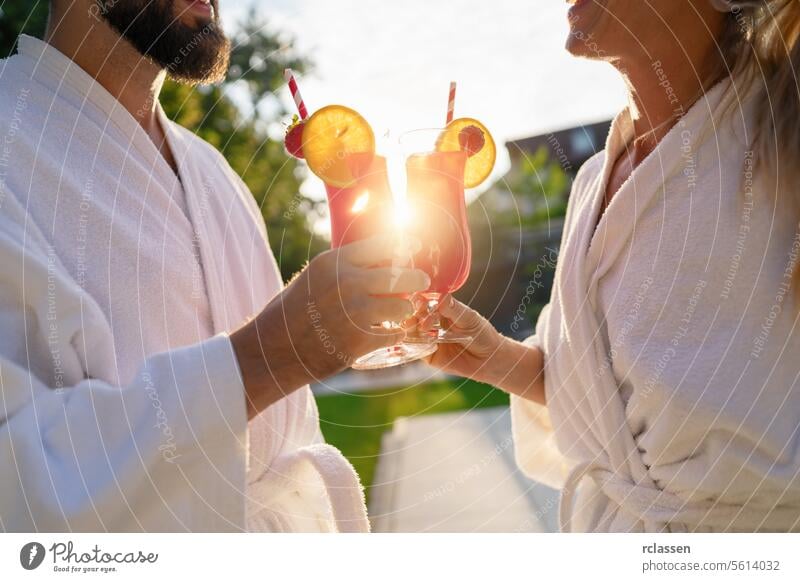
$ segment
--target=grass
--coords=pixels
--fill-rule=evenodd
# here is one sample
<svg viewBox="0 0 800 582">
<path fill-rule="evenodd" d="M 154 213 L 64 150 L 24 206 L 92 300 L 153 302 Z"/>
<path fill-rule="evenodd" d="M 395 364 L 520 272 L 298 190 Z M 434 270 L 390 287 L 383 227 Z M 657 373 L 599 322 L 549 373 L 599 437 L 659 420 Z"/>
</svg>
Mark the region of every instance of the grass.
<svg viewBox="0 0 800 582">
<path fill-rule="evenodd" d="M 322 431 L 327 442 L 339 448 L 355 467 L 369 495 L 369 488 L 372 484 L 383 433 L 391 430 L 395 418 L 504 405 L 508 404 L 508 395 L 487 385 L 469 380 L 454 380 L 428 383 L 411 387 L 402 387 L 351 394 L 326 395 L 317 397 Z"/>
</svg>

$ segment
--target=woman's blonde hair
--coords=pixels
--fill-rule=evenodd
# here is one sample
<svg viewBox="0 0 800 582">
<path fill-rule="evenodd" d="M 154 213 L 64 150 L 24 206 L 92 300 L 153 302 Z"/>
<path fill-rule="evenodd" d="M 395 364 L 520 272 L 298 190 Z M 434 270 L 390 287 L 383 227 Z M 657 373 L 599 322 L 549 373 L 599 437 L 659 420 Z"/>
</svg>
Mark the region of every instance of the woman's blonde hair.
<svg viewBox="0 0 800 582">
<path fill-rule="evenodd" d="M 721 38 L 720 47 L 727 68 L 740 91 L 752 87 L 758 92 L 756 97 L 763 107 L 759 107 L 754 147 L 757 163 L 775 175 L 775 185 L 784 196 L 792 196 L 800 187 L 800 0 L 712 0 L 717 7 L 728 12 L 728 22 Z M 795 265 L 793 285 L 796 296 L 800 299 L 800 265 Z M 791 205 L 798 209 L 797 201 L 791 200 Z"/>
</svg>

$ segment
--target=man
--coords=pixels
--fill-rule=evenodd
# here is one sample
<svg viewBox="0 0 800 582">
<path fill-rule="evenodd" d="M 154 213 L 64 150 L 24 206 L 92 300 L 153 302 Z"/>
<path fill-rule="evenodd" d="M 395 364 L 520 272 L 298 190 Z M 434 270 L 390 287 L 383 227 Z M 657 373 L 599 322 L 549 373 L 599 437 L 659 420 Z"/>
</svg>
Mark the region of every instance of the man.
<svg viewBox="0 0 800 582">
<path fill-rule="evenodd" d="M 414 310 L 407 300 L 381 296 L 425 289 L 428 277 L 418 270 L 371 267 L 414 251 L 395 248 L 389 237 L 365 241 L 317 257 L 283 290 L 259 211 L 243 183 L 211 146 L 166 119 L 157 98 L 166 75 L 188 83 L 218 82 L 227 70 L 229 44 L 219 24 L 218 0 L 53 0 L 45 42 L 21 36 L 17 54 L 0 63 L 0 416 L 0 462 L 4 476 L 0 497 L 0 528 L 11 531 L 102 530 L 163 531 L 201 530 L 366 531 L 368 527 L 360 485 L 352 468 L 337 450 L 321 442 L 316 407 L 306 383 L 343 370 L 351 358 L 397 341 L 397 330 L 371 330 L 371 322 L 403 319 Z M 328 341 L 323 345 L 316 330 L 323 327 Z"/>
</svg>

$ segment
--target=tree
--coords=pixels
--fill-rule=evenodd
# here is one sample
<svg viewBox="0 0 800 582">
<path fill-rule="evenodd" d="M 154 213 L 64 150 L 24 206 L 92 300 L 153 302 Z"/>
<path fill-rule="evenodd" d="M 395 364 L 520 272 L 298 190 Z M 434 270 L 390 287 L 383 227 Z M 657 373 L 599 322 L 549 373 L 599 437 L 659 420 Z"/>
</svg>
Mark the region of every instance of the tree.
<svg viewBox="0 0 800 582">
<path fill-rule="evenodd" d="M 292 40 L 273 30 L 252 10 L 234 35 L 230 74 L 220 86 L 192 87 L 168 81 L 162 90 L 160 101 L 169 117 L 193 131 L 220 150 L 234 170 L 239 174 L 250 189 L 260 207 L 270 235 L 270 242 L 285 279 L 301 268 L 307 260 L 325 247 L 327 242 L 313 236 L 309 216 L 316 215 L 318 203 L 301 194 L 300 188 L 304 175 L 296 160 L 285 153 L 282 142 L 269 139 L 269 128 L 285 117 L 286 112 L 274 92 L 284 84 L 282 72 L 286 66 L 302 72 L 308 65 L 308 61 L 292 52 Z M 41 38 L 46 25 L 48 1 L 40 0 L 30 3 L 13 3 L 0 1 L 0 55 L 10 55 L 21 31 Z M 248 103 L 250 107 L 241 107 L 232 96 L 238 92 Z"/>
<path fill-rule="evenodd" d="M 519 171 L 509 185 L 511 190 L 519 199 L 526 198 L 532 199 L 535 211 L 528 216 L 523 218 L 523 223 L 529 226 L 542 225 L 555 218 L 563 217 L 566 212 L 567 197 L 570 187 L 570 179 L 559 162 L 551 156 L 549 151 L 545 146 L 541 146 L 532 156 L 524 156 Z"/>
<path fill-rule="evenodd" d="M 49 6 L 48 0 L 36 0 L 32 3 L 28 2 L 9 2 L 0 0 L 0 58 L 11 54 L 14 49 L 18 36 L 23 33 L 41 37 L 45 29 Z"/>
</svg>

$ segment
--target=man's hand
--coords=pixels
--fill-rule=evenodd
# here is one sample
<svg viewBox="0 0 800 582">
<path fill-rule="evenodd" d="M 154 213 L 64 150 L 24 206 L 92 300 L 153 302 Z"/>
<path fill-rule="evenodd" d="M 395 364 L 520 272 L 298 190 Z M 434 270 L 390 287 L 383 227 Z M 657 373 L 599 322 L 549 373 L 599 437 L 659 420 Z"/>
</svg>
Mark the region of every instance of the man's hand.
<svg viewBox="0 0 800 582">
<path fill-rule="evenodd" d="M 321 379 L 347 368 L 358 357 L 378 348 L 392 345 L 403 338 L 403 330 L 382 328 L 374 325 L 384 321 L 402 322 L 413 314 L 414 308 L 405 296 L 428 288 L 431 279 L 423 271 L 405 267 L 419 247 L 419 242 L 392 236 L 378 236 L 320 254 L 253 320 L 231 335 L 247 393 L 248 416 L 252 417 L 271 404 L 308 382 Z"/>
</svg>

